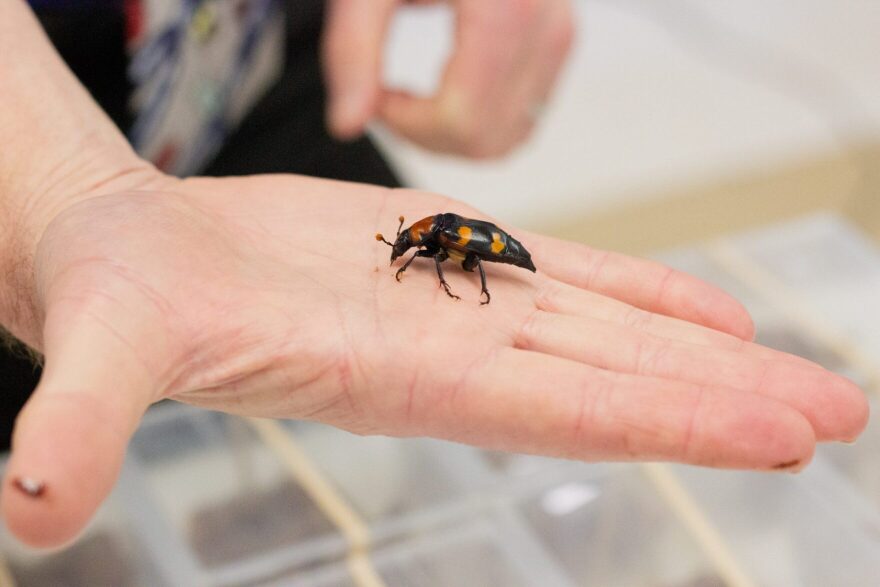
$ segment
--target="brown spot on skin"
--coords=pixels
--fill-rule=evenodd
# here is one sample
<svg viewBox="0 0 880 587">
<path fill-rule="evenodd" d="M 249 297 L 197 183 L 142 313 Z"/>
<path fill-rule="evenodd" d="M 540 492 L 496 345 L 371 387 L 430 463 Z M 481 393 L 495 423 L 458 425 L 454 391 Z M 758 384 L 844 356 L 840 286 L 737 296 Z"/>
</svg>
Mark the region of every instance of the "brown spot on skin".
<svg viewBox="0 0 880 587">
<path fill-rule="evenodd" d="M 466 226 L 462 226 L 457 229 L 458 236 L 459 234 L 458 244 L 462 246 L 466 246 L 472 237 L 472 229 Z"/>
<path fill-rule="evenodd" d="M 13 485 L 20 491 L 27 496 L 33 498 L 39 498 L 45 493 L 46 487 L 45 483 L 36 481 L 28 478 L 17 478 L 13 480 Z"/>
<path fill-rule="evenodd" d="M 791 469 L 796 467 L 800 464 L 800 460 L 796 459 L 794 460 L 788 461 L 777 464 L 772 467 L 775 470 L 782 470 Z"/>
<path fill-rule="evenodd" d="M 493 253 L 498 254 L 505 249 L 505 245 L 500 239 L 500 234 L 493 231 L 492 236 L 493 240 L 491 244 L 491 249 Z"/>
</svg>

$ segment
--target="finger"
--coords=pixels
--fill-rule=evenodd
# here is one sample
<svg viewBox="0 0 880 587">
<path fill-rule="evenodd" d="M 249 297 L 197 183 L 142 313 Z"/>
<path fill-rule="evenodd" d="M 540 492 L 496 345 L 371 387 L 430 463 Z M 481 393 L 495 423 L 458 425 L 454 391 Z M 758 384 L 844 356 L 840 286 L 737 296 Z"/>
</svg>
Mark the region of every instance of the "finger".
<svg viewBox="0 0 880 587">
<path fill-rule="evenodd" d="M 756 357 L 811 365 L 815 364 L 801 357 L 763 346 L 727 333 L 684 320 L 650 312 L 609 297 L 563 283 L 554 281 L 545 286 L 539 293 L 536 299 L 536 305 L 538 309 L 563 315 L 593 318 L 629 327 L 650 335 L 672 340 L 747 354 Z"/>
<path fill-rule="evenodd" d="M 812 427 L 799 412 L 777 400 L 751 393 L 649 377 L 612 373 L 563 358 L 505 347 L 479 368 L 475 368 L 461 386 L 425 400 L 431 417 L 424 419 L 434 435 L 483 446 L 586 460 L 664 460 L 727 468 L 800 469 L 810 460 L 815 443 Z"/>
<path fill-rule="evenodd" d="M 867 424 L 868 406 L 864 393 L 852 382 L 816 366 L 761 358 L 741 353 L 673 341 L 645 334 L 632 329 L 593 319 L 578 318 L 538 311 L 533 314 L 523 328 L 517 341 L 518 347 L 576 360 L 597 367 L 617 372 L 691 382 L 695 384 L 741 390 L 773 398 L 790 406 L 804 415 L 811 424 L 818 440 L 854 440 Z"/>
<path fill-rule="evenodd" d="M 457 151 L 460 142 L 455 136 L 455 132 L 449 128 L 459 115 L 458 111 L 464 111 L 464 106 L 453 107 L 449 101 L 442 105 L 437 97 L 420 97 L 400 90 L 383 90 L 380 95 L 378 110 L 378 117 L 394 132 L 412 142 L 435 151 L 450 153 Z M 445 104 L 446 112 L 442 111 Z"/>
<path fill-rule="evenodd" d="M 720 289 L 695 277 L 653 261 L 636 258 L 536 234 L 530 233 L 524 240 L 531 251 L 537 268 L 550 276 L 569 284 L 615 298 L 641 309 L 693 322 L 726 332 L 745 340 L 753 340 L 755 331 L 754 324 L 745 308 L 731 296 Z"/>
<path fill-rule="evenodd" d="M 575 34 L 571 3 L 567 1 L 545 2 L 546 8 L 542 16 L 524 66 L 511 93 L 511 99 L 519 102 L 524 116 L 532 124 L 536 123 L 536 118 L 549 98 L 572 46 Z"/>
<path fill-rule="evenodd" d="M 426 98 L 395 90 L 382 90 L 378 111 L 380 119 L 397 134 L 416 144 L 436 152 L 461 155 L 476 159 L 495 157 L 504 154 L 509 146 L 519 141 L 508 138 L 514 135 L 519 137 L 527 133 L 530 123 L 523 125 L 519 116 L 513 124 L 506 124 L 501 128 L 493 128 L 490 133 L 482 133 L 483 123 L 477 121 L 482 117 L 473 113 L 477 110 L 467 89 L 448 87 L 443 89 L 440 95 Z"/>
<path fill-rule="evenodd" d="M 544 42 L 540 43 L 534 57 L 536 63 L 534 81 L 533 96 L 542 103 L 548 99 L 571 50 L 575 39 L 574 17 L 571 3 L 567 1 L 553 3 L 552 9 L 548 14 L 543 30 Z"/>
<path fill-rule="evenodd" d="M 323 40 L 323 63 L 329 94 L 327 119 L 330 130 L 338 139 L 350 139 L 361 134 L 366 124 L 376 111 L 379 95 L 383 51 L 388 24 L 397 0 L 333 0 L 329 3 Z"/>
<path fill-rule="evenodd" d="M 511 100 L 513 88 L 523 72 L 522 66 L 530 52 L 530 42 L 522 37 L 529 18 L 537 9 L 534 5 L 511 6 L 497 2 L 472 2 L 458 4 L 455 49 L 446 66 L 437 93 L 433 96 L 425 98 L 398 91 L 383 91 L 379 109 L 380 118 L 397 133 L 423 146 L 442 152 L 456 153 L 476 158 L 492 157 L 503 154 L 509 146 L 511 133 L 518 133 L 517 123 L 522 117 L 522 109 Z M 515 43 L 503 42 L 498 39 L 516 39 Z"/>
<path fill-rule="evenodd" d="M 8 465 L 0 504 L 8 529 L 25 543 L 39 547 L 57 546 L 70 540 L 81 530 L 111 490 L 121 467 L 126 446 L 143 413 L 155 396 L 152 375 L 135 357 L 131 348 L 118 335 L 114 327 L 99 320 L 80 304 L 54 307 L 47 316 L 44 333 L 45 367 L 38 388 L 16 421 L 11 458 Z M 28 479 L 41 489 L 38 495 L 29 494 L 21 488 Z"/>
<path fill-rule="evenodd" d="M 509 149 L 527 136 L 532 125 L 532 119 L 519 112 L 508 117 L 488 114 L 480 111 L 481 106 L 476 105 L 469 89 L 451 86 L 444 88 L 439 95 L 427 98 L 412 95 L 404 91 L 382 90 L 378 111 L 380 119 L 397 134 L 412 142 L 437 152 L 461 155 L 476 159 L 497 157 L 506 153 Z M 491 117 L 505 122 L 487 129 L 485 121 Z"/>
</svg>

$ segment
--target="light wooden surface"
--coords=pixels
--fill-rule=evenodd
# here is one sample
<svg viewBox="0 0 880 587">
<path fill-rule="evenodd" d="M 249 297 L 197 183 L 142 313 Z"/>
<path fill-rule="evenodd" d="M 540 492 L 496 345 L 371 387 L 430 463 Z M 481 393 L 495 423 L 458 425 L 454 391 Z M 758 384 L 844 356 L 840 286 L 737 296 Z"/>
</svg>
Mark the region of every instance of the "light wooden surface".
<svg viewBox="0 0 880 587">
<path fill-rule="evenodd" d="M 694 243 L 822 209 L 838 209 L 880 241 L 880 143 L 859 146 L 845 151 L 798 160 L 772 170 L 731 176 L 714 182 L 702 182 L 666 190 L 645 198 L 573 218 L 569 215 L 539 226 L 540 231 L 605 249 L 617 250 L 634 254 L 644 254 L 664 248 Z"/>
</svg>

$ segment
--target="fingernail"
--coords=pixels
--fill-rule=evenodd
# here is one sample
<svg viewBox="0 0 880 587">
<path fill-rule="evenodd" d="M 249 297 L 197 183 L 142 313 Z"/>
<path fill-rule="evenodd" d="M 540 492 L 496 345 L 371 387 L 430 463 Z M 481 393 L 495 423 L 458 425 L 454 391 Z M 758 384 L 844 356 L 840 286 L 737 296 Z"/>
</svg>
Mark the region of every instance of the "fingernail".
<svg viewBox="0 0 880 587">
<path fill-rule="evenodd" d="M 773 470 L 780 471 L 795 473 L 802 469 L 800 460 L 796 459 L 794 460 L 788 461 L 776 464 L 772 468 Z"/>
<path fill-rule="evenodd" d="M 13 484 L 16 488 L 28 496 L 34 498 L 38 498 L 44 494 L 46 487 L 45 483 L 26 477 L 22 477 L 14 479 Z"/>
</svg>

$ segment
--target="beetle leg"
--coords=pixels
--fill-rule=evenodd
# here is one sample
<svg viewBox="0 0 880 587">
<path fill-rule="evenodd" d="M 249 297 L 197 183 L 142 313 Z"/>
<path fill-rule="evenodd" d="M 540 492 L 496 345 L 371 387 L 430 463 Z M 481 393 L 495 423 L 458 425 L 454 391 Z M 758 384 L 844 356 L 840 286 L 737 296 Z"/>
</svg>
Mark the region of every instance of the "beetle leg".
<svg viewBox="0 0 880 587">
<path fill-rule="evenodd" d="M 430 257 L 434 254 L 426 250 L 419 250 L 400 268 L 399 268 L 395 275 L 396 280 L 400 282 L 400 277 L 401 275 L 417 257 Z"/>
<path fill-rule="evenodd" d="M 481 298 L 484 293 L 487 298 L 485 302 L 481 301 L 481 305 L 485 305 L 490 303 L 491 297 L 487 288 L 486 277 L 481 261 L 479 257 L 475 257 L 476 259 L 476 264 L 478 268 L 480 273 L 481 283 Z"/>
<path fill-rule="evenodd" d="M 405 264 L 398 269 L 395 275 L 396 279 L 399 283 L 401 274 L 402 274 L 419 254 L 420 251 L 418 251 L 408 260 L 407 260 Z"/>
<path fill-rule="evenodd" d="M 441 262 L 448 257 L 442 252 L 441 252 L 434 255 L 435 264 L 440 281 L 441 286 L 443 287 L 449 297 L 459 300 L 462 298 L 452 293 L 449 285 L 445 280 L 441 266 Z"/>
</svg>

